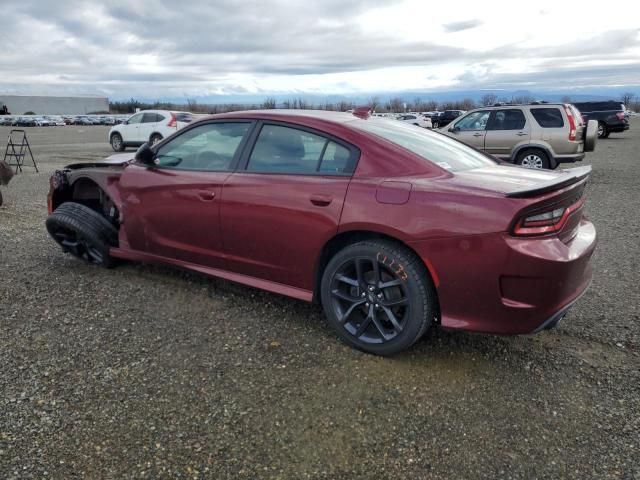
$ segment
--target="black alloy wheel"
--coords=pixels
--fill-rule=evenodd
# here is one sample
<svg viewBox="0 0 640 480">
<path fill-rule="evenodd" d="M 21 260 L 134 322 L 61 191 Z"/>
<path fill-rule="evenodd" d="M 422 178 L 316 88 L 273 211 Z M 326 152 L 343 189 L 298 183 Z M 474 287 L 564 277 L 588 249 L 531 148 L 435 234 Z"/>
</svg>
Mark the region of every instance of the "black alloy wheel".
<svg viewBox="0 0 640 480">
<path fill-rule="evenodd" d="M 46 223 L 47 230 L 52 238 L 61 246 L 63 251 L 71 254 L 89 264 L 110 267 L 114 265 L 114 259 L 109 256 L 109 248 L 118 244 L 118 231 L 112 223 L 98 212 L 85 205 L 73 202 L 66 202 L 61 205 L 47 218 Z"/>
<path fill-rule="evenodd" d="M 353 346 L 364 351 L 380 355 L 389 355 L 407 348 L 423 335 L 435 316 L 437 302 L 434 289 L 428 272 L 420 260 L 409 249 L 387 241 L 371 241 L 354 244 L 339 252 L 329 263 L 323 277 L 322 290 L 322 301 L 325 312 L 331 324 L 341 338 Z"/>
</svg>

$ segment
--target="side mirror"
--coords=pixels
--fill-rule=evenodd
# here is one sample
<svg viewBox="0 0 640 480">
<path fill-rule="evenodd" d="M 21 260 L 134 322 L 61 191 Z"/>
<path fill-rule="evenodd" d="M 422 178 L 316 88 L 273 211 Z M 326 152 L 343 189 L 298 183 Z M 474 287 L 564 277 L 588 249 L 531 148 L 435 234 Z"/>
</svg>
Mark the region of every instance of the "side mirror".
<svg viewBox="0 0 640 480">
<path fill-rule="evenodd" d="M 460 131 L 460 128 L 456 126 L 452 127 L 451 126 L 448 130 L 449 132 L 456 133 Z"/>
<path fill-rule="evenodd" d="M 125 120 L 121 123 L 125 125 L 129 124 L 128 120 Z"/>
<path fill-rule="evenodd" d="M 145 143 L 140 146 L 136 152 L 135 157 L 135 161 L 141 164 L 148 166 L 155 166 L 155 152 L 150 148 L 149 144 L 145 142 Z"/>
</svg>

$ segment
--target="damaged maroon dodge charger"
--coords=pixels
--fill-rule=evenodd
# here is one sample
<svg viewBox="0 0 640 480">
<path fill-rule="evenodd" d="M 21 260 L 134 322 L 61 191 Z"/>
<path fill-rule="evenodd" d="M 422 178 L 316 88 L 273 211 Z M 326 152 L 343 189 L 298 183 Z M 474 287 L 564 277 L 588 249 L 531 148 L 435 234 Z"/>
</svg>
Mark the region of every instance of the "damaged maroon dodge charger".
<svg viewBox="0 0 640 480">
<path fill-rule="evenodd" d="M 534 170 L 506 164 L 441 134 L 398 122 L 369 116 L 365 109 L 350 113 L 270 110 L 216 115 L 195 122 L 152 147 L 143 144 L 134 157 L 119 154 L 102 162 L 71 165 L 51 176 L 47 230 L 62 249 L 90 263 L 110 267 L 117 259 L 169 264 L 322 305 L 328 320 L 340 338 L 355 348 L 385 356 L 408 348 L 432 326 L 498 334 L 526 334 L 553 327 L 588 287 L 591 277 L 590 259 L 596 244 L 595 227 L 583 216 L 584 194 L 590 166 L 558 171 Z"/>
</svg>

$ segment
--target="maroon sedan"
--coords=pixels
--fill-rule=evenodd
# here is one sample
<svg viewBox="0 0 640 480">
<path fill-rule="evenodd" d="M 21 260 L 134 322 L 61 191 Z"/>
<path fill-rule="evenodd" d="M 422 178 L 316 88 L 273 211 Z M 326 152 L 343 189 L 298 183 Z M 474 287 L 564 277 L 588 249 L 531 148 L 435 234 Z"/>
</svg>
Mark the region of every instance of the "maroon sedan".
<svg viewBox="0 0 640 480">
<path fill-rule="evenodd" d="M 192 124 L 151 148 L 144 144 L 133 158 L 121 154 L 98 163 L 72 165 L 52 175 L 47 229 L 63 250 L 97 265 L 110 266 L 118 259 L 169 264 L 300 299 L 321 303 L 332 327 L 343 340 L 361 350 L 385 356 L 411 346 L 431 326 L 501 334 L 531 333 L 554 326 L 586 289 L 591 279 L 590 259 L 596 244 L 595 228 L 583 215 L 584 193 L 590 166 L 561 171 L 532 170 L 505 164 L 443 135 L 394 121 L 371 117 L 365 112 L 347 113 L 269 110 L 215 115 Z"/>
</svg>

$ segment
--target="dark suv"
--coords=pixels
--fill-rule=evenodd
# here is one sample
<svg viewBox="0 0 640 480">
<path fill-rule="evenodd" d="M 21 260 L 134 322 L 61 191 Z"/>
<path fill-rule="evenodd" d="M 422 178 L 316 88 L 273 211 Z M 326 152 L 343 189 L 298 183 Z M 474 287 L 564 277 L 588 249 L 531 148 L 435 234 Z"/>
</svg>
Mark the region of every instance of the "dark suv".
<svg viewBox="0 0 640 480">
<path fill-rule="evenodd" d="M 437 117 L 432 118 L 433 128 L 439 128 L 444 127 L 457 118 L 466 112 L 462 110 L 446 110 Z"/>
<path fill-rule="evenodd" d="M 613 101 L 599 101 L 595 102 L 586 102 L 574 103 L 574 105 L 584 117 L 585 122 L 589 120 L 596 120 L 598 123 L 598 138 L 607 138 L 611 132 L 622 132 L 629 129 L 629 122 L 625 115 L 625 108 L 621 102 Z"/>
</svg>

